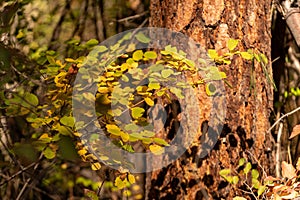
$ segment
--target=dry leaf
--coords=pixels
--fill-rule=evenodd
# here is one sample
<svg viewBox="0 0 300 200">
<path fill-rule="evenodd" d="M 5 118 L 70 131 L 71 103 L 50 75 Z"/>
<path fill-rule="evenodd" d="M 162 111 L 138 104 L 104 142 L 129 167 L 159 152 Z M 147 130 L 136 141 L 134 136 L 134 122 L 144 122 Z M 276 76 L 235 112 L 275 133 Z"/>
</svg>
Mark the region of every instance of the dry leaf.
<svg viewBox="0 0 300 200">
<path fill-rule="evenodd" d="M 294 127 L 292 132 L 289 138 L 290 139 L 294 138 L 295 137 L 300 134 L 300 124 L 299 124 Z"/>
<path fill-rule="evenodd" d="M 296 170 L 293 166 L 292 164 L 288 164 L 287 162 L 283 161 L 281 166 L 282 170 L 282 176 L 287 178 L 290 179 L 294 178 L 296 175 Z"/>
<path fill-rule="evenodd" d="M 300 170 L 300 157 L 299 157 L 296 165 L 296 168 L 299 172 Z"/>
</svg>

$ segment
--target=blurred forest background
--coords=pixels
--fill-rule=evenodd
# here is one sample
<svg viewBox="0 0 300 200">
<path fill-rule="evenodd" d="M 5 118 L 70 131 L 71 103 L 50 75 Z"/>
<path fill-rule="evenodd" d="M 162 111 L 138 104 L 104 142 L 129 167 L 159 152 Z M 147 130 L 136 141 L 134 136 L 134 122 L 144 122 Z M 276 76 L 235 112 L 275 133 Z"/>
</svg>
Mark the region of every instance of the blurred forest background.
<svg viewBox="0 0 300 200">
<path fill-rule="evenodd" d="M 107 38 L 123 31 L 149 25 L 149 8 L 150 0 L 33 0 L 5 1 L 1 0 L 0 5 L 0 110 L 0 199 L 83 199 L 87 198 L 96 199 L 96 195 L 103 199 L 143 199 L 144 195 L 143 182 L 143 175 L 136 175 L 136 183 L 129 185 L 127 189 L 120 190 L 114 184 L 115 172 L 104 167 L 99 171 L 92 170 L 90 164 L 82 161 L 76 150 L 77 141 L 72 134 L 72 126 L 68 126 L 69 121 L 60 121 L 61 117 L 70 115 L 70 94 L 67 87 L 57 89 L 57 81 L 53 79 L 59 70 L 65 70 L 73 81 L 76 73 L 76 64 L 80 63 L 93 47 Z M 300 106 L 300 52 L 281 15 L 274 8 L 272 23 L 272 62 L 274 78 L 277 88 L 274 97 L 274 106 L 270 120 L 271 124 L 277 120 L 284 114 L 296 109 Z M 274 162 L 276 166 L 275 176 L 280 177 L 281 160 L 295 165 L 300 154 L 300 136 L 289 138 L 294 127 L 300 123 L 300 116 L 299 111 L 284 118 L 272 131 L 277 147 L 276 152 L 278 156 Z"/>
</svg>

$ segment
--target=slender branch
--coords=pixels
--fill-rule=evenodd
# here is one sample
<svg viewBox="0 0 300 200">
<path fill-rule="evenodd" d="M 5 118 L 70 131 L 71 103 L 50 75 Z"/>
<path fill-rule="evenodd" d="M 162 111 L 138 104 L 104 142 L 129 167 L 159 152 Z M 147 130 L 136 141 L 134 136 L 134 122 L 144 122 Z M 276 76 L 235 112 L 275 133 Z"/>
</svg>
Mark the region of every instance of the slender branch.
<svg viewBox="0 0 300 200">
<path fill-rule="evenodd" d="M 147 14 L 149 12 L 147 11 L 131 16 L 117 20 L 117 22 L 121 22 L 128 21 L 129 20 L 138 18 Z"/>
<path fill-rule="evenodd" d="M 267 132 L 270 132 L 280 121 L 286 117 L 287 117 L 299 111 L 300 111 L 300 107 L 299 107 L 295 109 L 288 113 L 287 113 L 279 118 L 269 129 Z"/>
</svg>

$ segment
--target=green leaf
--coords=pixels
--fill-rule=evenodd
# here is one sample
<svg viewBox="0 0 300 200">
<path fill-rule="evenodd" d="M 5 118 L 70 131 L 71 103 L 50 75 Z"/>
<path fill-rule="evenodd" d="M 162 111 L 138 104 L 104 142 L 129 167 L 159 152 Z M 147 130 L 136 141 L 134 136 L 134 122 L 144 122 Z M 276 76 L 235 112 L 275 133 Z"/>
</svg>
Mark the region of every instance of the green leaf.
<svg viewBox="0 0 300 200">
<path fill-rule="evenodd" d="M 151 72 L 155 72 L 160 71 L 164 69 L 164 66 L 161 64 L 154 64 L 156 65 L 151 65 L 149 68 L 149 69 Z"/>
<path fill-rule="evenodd" d="M 93 51 L 100 52 L 101 53 L 106 51 L 109 49 L 105 46 L 101 45 L 102 46 L 97 46 L 93 48 Z"/>
<path fill-rule="evenodd" d="M 92 46 L 93 46 L 97 45 L 99 42 L 97 39 L 91 39 L 84 44 L 91 47 Z"/>
<path fill-rule="evenodd" d="M 39 100 L 38 100 L 37 96 L 31 93 L 25 93 L 24 98 L 26 102 L 27 103 L 28 103 L 32 106 L 37 106 L 39 104 Z"/>
<path fill-rule="evenodd" d="M 75 121 L 73 117 L 71 117 L 65 116 L 60 119 L 61 124 L 62 124 L 69 127 L 73 127 L 75 123 Z"/>
<path fill-rule="evenodd" d="M 135 107 L 131 109 L 132 113 L 132 117 L 135 119 L 137 119 L 141 117 L 145 111 L 143 108 L 137 107 Z"/>
<path fill-rule="evenodd" d="M 145 130 L 142 132 L 141 133 L 142 136 L 150 138 L 154 136 L 156 134 L 154 132 L 146 130 Z"/>
<path fill-rule="evenodd" d="M 53 159 L 56 155 L 55 151 L 54 151 L 49 147 L 47 147 L 43 152 L 44 156 L 48 159 Z"/>
<path fill-rule="evenodd" d="M 257 190 L 258 196 L 259 196 L 264 193 L 265 189 L 266 191 L 266 186 L 261 186 L 263 185 L 259 186 L 258 191 Z"/>
<path fill-rule="evenodd" d="M 150 59 L 156 59 L 157 57 L 157 55 L 155 51 L 147 51 L 146 53 L 145 51 L 144 57 Z"/>
<path fill-rule="evenodd" d="M 182 90 L 174 87 L 172 87 L 170 88 L 170 92 L 171 92 L 176 95 L 176 97 L 180 98 L 178 99 L 183 99 L 184 97 L 182 94 Z"/>
<path fill-rule="evenodd" d="M 136 61 L 138 61 L 142 59 L 143 57 L 143 51 L 142 50 L 138 50 L 134 52 L 132 56 L 132 58 Z"/>
<path fill-rule="evenodd" d="M 253 188 L 259 189 L 260 185 L 261 186 L 260 182 L 256 179 L 253 179 L 252 177 L 252 187 L 255 187 Z"/>
<path fill-rule="evenodd" d="M 146 36 L 141 32 L 140 32 L 136 34 L 135 37 L 137 40 L 143 43 L 148 43 L 152 40 Z"/>
<path fill-rule="evenodd" d="M 234 39 L 230 38 L 227 43 L 227 46 L 230 51 L 234 50 L 238 44 L 239 42 L 239 40 Z"/>
<path fill-rule="evenodd" d="M 245 175 L 246 174 L 251 170 L 252 166 L 250 162 L 248 162 L 245 167 L 244 170 Z"/>
<path fill-rule="evenodd" d="M 224 169 L 220 170 L 219 174 L 223 177 L 224 177 L 231 173 L 231 170 L 229 169 Z"/>
<path fill-rule="evenodd" d="M 92 200 L 99 200 L 99 199 L 96 192 L 86 189 L 84 189 L 85 196 Z"/>
<path fill-rule="evenodd" d="M 253 55 L 247 52 L 241 52 L 240 54 L 242 58 L 246 59 L 247 60 L 252 60 L 253 59 Z"/>
<path fill-rule="evenodd" d="M 265 54 L 261 53 L 260 52 L 260 56 L 262 61 L 265 65 L 268 64 L 268 60 Z"/>
<path fill-rule="evenodd" d="M 172 45 L 167 45 L 165 48 L 165 50 L 170 52 L 177 53 L 177 48 L 175 47 L 170 46 Z"/>
<path fill-rule="evenodd" d="M 127 131 L 135 131 L 139 130 L 139 126 L 138 126 L 135 124 L 132 123 L 130 124 L 125 125 L 124 129 Z"/>
<path fill-rule="evenodd" d="M 167 78 L 175 72 L 171 69 L 164 69 L 164 71 L 163 69 L 161 73 L 162 77 L 163 78 Z"/>
<path fill-rule="evenodd" d="M 68 127 L 63 126 L 59 126 L 57 129 L 58 132 L 63 135 L 68 136 L 72 136 L 72 130 Z"/>
<path fill-rule="evenodd" d="M 153 138 L 153 142 L 157 143 L 157 144 L 166 146 L 170 146 L 164 139 L 158 138 Z"/>
</svg>

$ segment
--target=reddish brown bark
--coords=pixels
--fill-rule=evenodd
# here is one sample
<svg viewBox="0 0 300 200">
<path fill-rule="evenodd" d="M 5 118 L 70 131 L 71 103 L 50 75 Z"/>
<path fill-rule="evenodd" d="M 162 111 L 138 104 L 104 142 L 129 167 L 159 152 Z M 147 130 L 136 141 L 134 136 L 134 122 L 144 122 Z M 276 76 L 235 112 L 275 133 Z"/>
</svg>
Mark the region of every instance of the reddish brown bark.
<svg viewBox="0 0 300 200">
<path fill-rule="evenodd" d="M 146 188 L 146 199 L 221 199 L 219 198 L 230 199 L 237 195 L 247 196 L 240 189 L 247 189 L 241 184 L 234 186 L 226 183 L 218 174 L 221 169 L 228 168 L 235 169 L 240 158 L 244 157 L 255 165 L 260 166 L 269 174 L 273 172 L 272 157 L 273 144 L 271 135 L 267 133 L 269 126 L 269 115 L 272 108 L 273 93 L 271 84 L 267 80 L 260 64 L 246 61 L 238 57 L 234 57 L 232 64 L 228 66 L 221 66 L 228 76 L 227 80 L 233 87 L 226 87 L 227 110 L 226 121 L 219 141 L 210 154 L 203 159 L 198 159 L 201 134 L 205 131 L 205 126 L 210 119 L 206 113 L 210 108 L 206 104 L 205 93 L 202 88 L 197 91 L 201 107 L 200 123 L 203 130 L 198 133 L 199 139 L 195 141 L 185 155 L 168 167 L 148 174 Z M 270 59 L 271 37 L 270 29 L 271 23 L 271 1 L 238 0 L 217 0 L 213 1 L 207 0 L 152 0 L 150 5 L 151 13 L 150 26 L 164 27 L 187 34 L 206 49 L 215 49 L 220 53 L 226 52 L 226 45 L 229 38 L 239 39 L 240 43 L 238 47 L 241 51 L 253 48 L 263 53 Z M 269 74 L 272 75 L 271 67 L 268 63 L 267 68 Z M 250 84 L 252 77 L 256 77 L 254 85 Z M 256 168 L 262 173 L 261 167 Z"/>
</svg>

